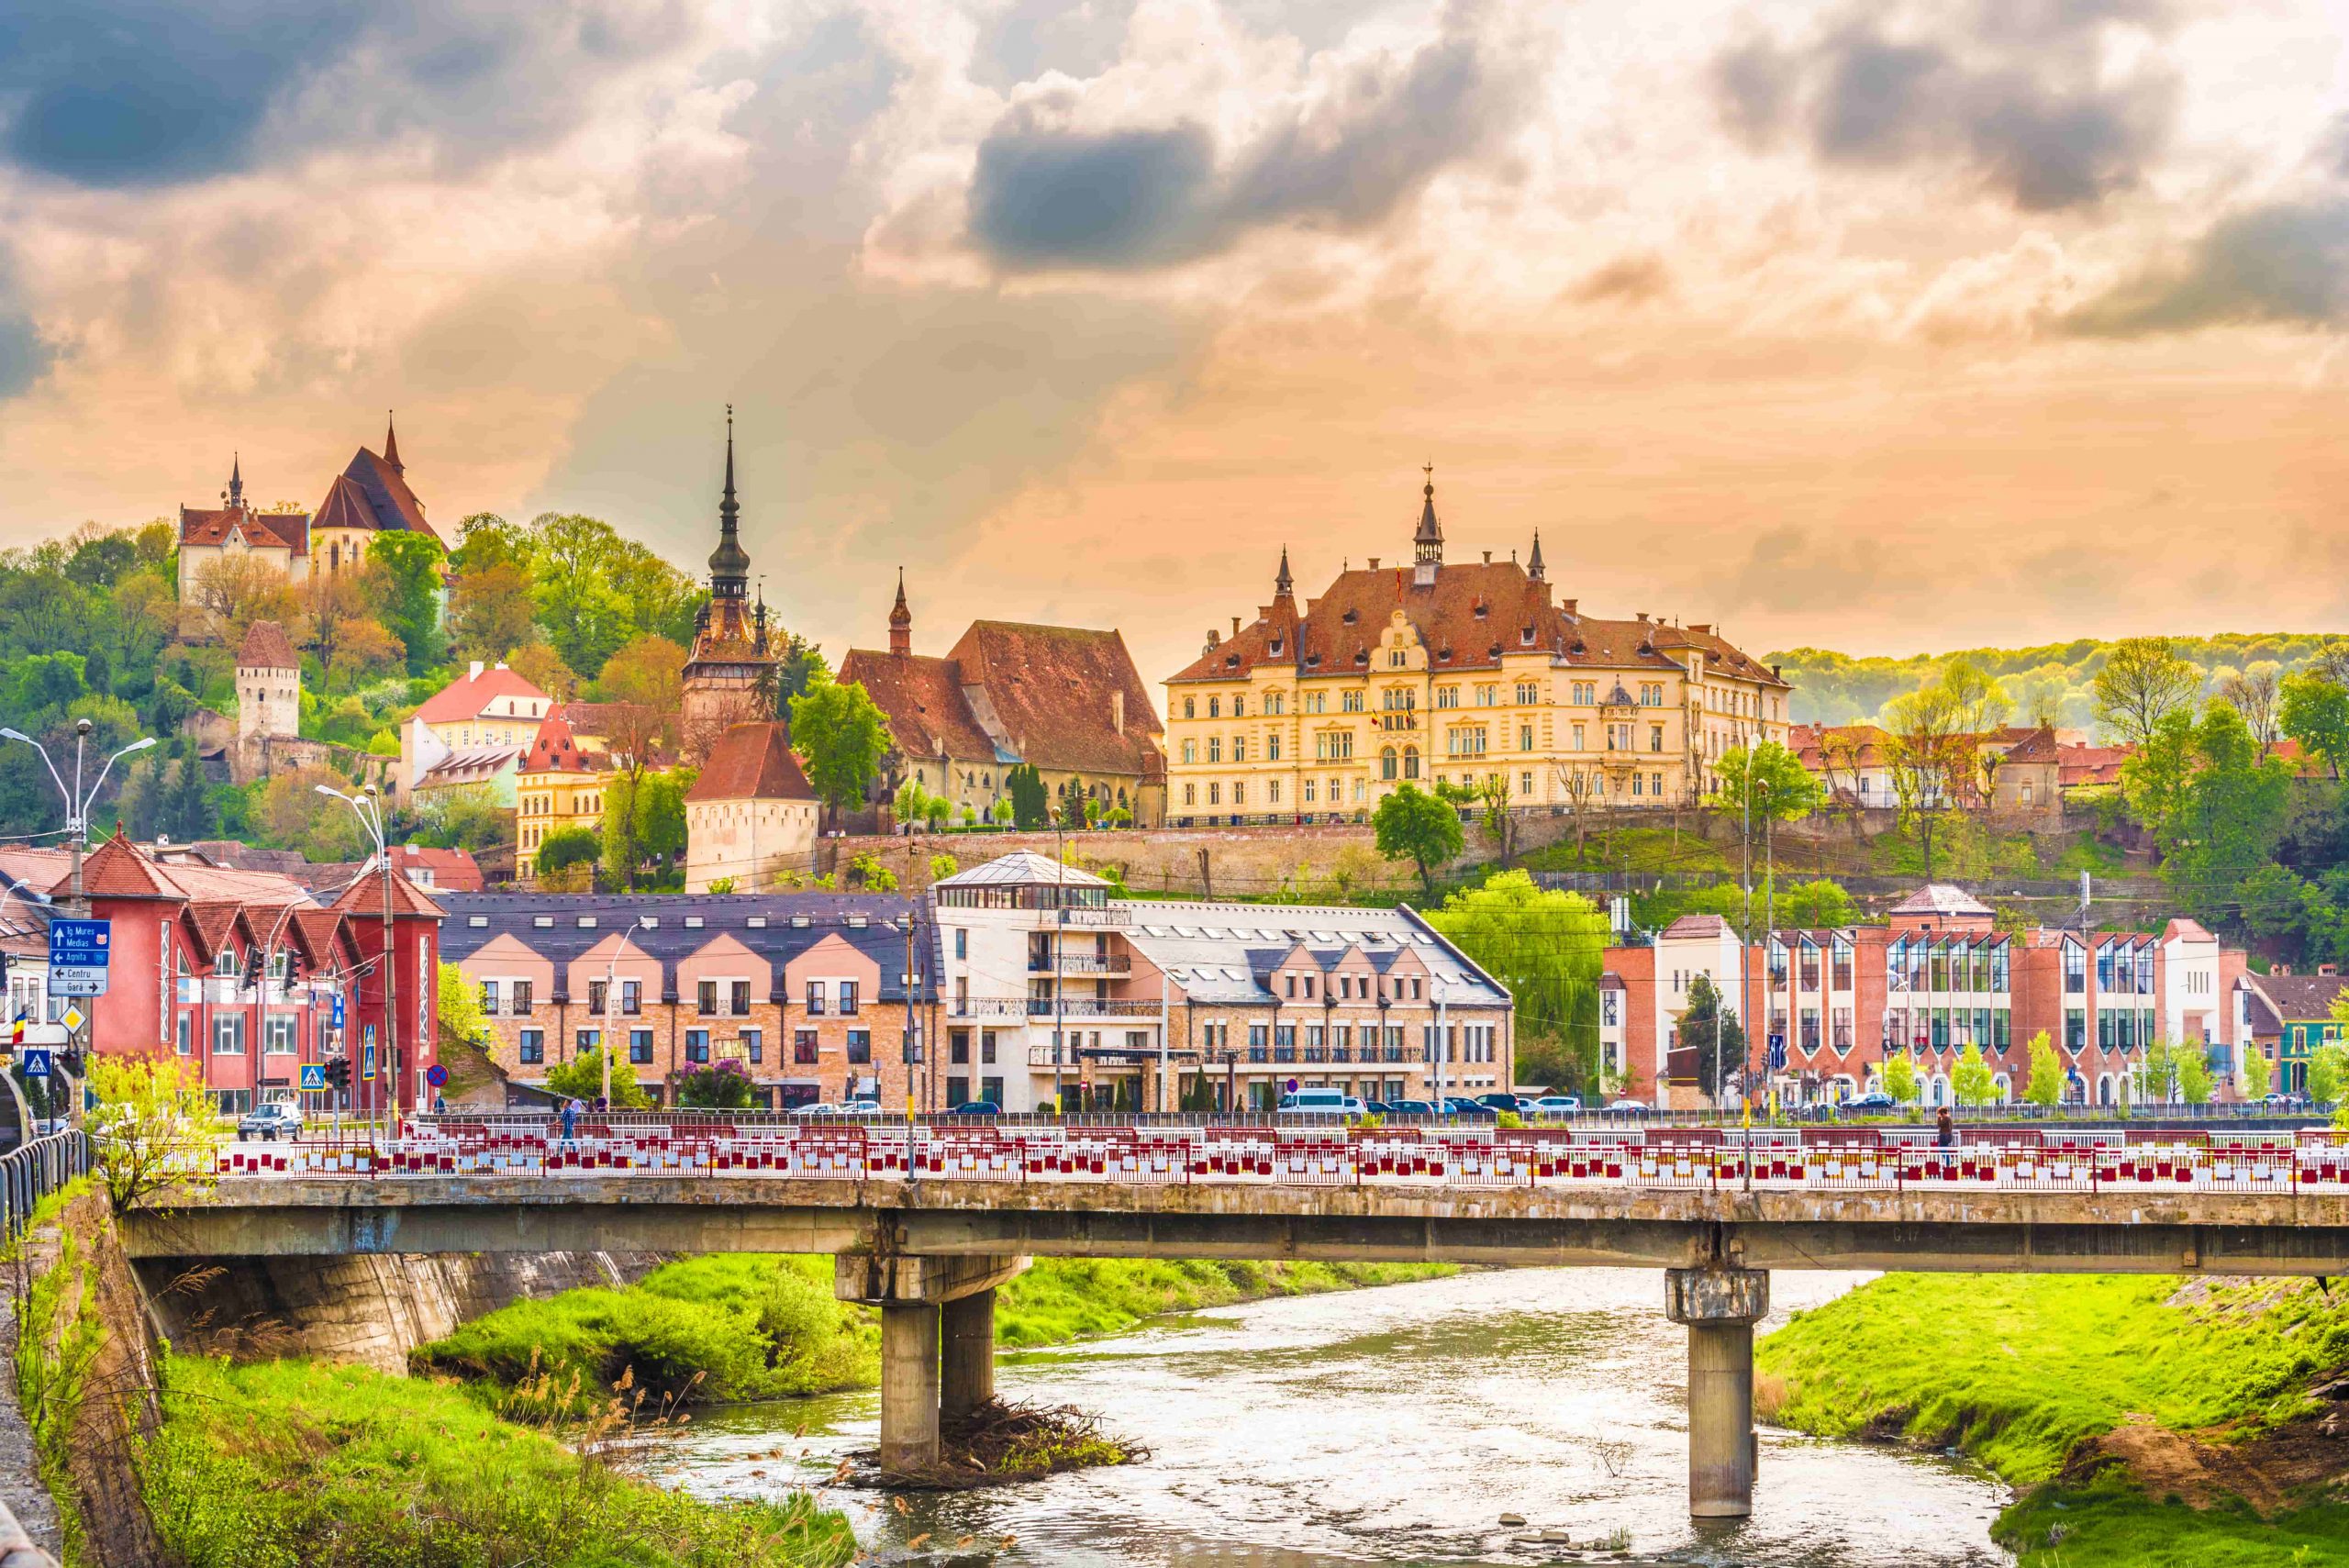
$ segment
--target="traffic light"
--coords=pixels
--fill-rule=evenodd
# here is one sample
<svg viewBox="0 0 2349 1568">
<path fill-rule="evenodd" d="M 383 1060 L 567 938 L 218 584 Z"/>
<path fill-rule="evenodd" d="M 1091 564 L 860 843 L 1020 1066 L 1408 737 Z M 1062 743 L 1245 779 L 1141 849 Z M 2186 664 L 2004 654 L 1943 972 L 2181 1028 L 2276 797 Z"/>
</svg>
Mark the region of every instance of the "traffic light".
<svg viewBox="0 0 2349 1568">
<path fill-rule="evenodd" d="M 326 1065 L 326 1078 L 329 1086 L 339 1092 L 347 1092 L 351 1083 L 351 1064 L 347 1056 L 331 1059 Z"/>
</svg>

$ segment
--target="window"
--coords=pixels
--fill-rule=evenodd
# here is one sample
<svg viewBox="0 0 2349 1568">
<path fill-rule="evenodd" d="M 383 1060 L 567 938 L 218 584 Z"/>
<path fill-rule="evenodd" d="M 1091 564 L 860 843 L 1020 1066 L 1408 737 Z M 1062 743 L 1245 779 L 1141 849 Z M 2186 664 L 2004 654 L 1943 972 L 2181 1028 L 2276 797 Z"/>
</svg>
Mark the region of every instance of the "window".
<svg viewBox="0 0 2349 1568">
<path fill-rule="evenodd" d="M 1281 798 L 1281 783 L 1277 778 L 1267 783 L 1267 794 L 1268 803 L 1277 805 Z"/>
<path fill-rule="evenodd" d="M 1346 713 L 1359 713 L 1364 710 L 1364 694 L 1358 690 L 1348 690 L 1341 693 L 1341 711 Z"/>
<path fill-rule="evenodd" d="M 1390 651 L 1388 662 L 1390 668 L 1400 669 L 1408 667 L 1408 655 L 1405 650 L 1398 648 Z"/>
<path fill-rule="evenodd" d="M 485 1015 L 495 1016 L 499 1009 L 499 983 L 494 979 L 481 982 L 481 1006 Z"/>
<path fill-rule="evenodd" d="M 747 1061 L 754 1065 L 763 1062 L 763 1030 L 756 1029 L 746 1029 L 741 1030 L 738 1038 Z"/>
<path fill-rule="evenodd" d="M 1650 728 L 1650 749 L 1652 753 L 1661 753 L 1664 750 L 1664 727 L 1653 724 Z"/>
<path fill-rule="evenodd" d="M 652 1062 L 654 1033 L 651 1029 L 632 1029 L 629 1034 L 629 1060 L 632 1064 L 648 1065 Z"/>
<path fill-rule="evenodd" d="M 1534 749 L 1534 728 L 1531 723 L 1521 723 L 1519 728 L 1519 736 L 1518 750 L 1529 751 Z"/>
<path fill-rule="evenodd" d="M 1208 741 L 1207 751 L 1207 760 L 1211 764 L 1219 763 L 1222 760 L 1220 737 L 1210 737 Z"/>
<path fill-rule="evenodd" d="M 1282 737 L 1276 733 L 1267 735 L 1265 750 L 1267 760 L 1275 762 L 1282 761 Z"/>
<path fill-rule="evenodd" d="M 1515 702 L 1520 706 L 1536 704 L 1540 700 L 1538 684 L 1520 681 L 1515 687 Z"/>
<path fill-rule="evenodd" d="M 1351 731 L 1328 731 L 1316 734 L 1316 760 L 1319 762 L 1347 761 L 1352 759 L 1354 737 Z"/>
<path fill-rule="evenodd" d="M 2085 950 L 2076 943 L 2066 941 L 2063 951 L 2064 990 L 2068 994 L 2081 994 L 2085 989 L 2085 974 L 2086 969 Z"/>
<path fill-rule="evenodd" d="M 1184 805 L 1188 806 L 1193 806 L 1197 804 L 1197 787 L 1195 784 L 1186 783 L 1184 786 Z"/>
<path fill-rule="evenodd" d="M 1212 718 L 1220 717 L 1220 698 L 1212 696 L 1208 699 L 1208 717 Z"/>
<path fill-rule="evenodd" d="M 641 983 L 634 980 L 621 982 L 621 1010 L 623 1014 L 631 1016 L 640 1015 L 641 1011 Z"/>
<path fill-rule="evenodd" d="M 289 1013 L 268 1016 L 264 1021 L 263 1051 L 265 1054 L 291 1054 L 296 1051 L 296 1018 Z"/>
<path fill-rule="evenodd" d="M 1265 694 L 1263 705 L 1263 712 L 1268 716 L 1281 716 L 1285 710 L 1285 701 L 1283 694 L 1276 692 Z M 1276 654 L 1279 651 L 1277 640 L 1273 649 Z"/>
<path fill-rule="evenodd" d="M 1448 729 L 1446 736 L 1446 754 L 1456 757 L 1475 757 L 1486 755 L 1487 728 L 1481 725 L 1469 726 L 1454 726 Z"/>
<path fill-rule="evenodd" d="M 1320 714 L 1326 712 L 1326 693 L 1317 691 L 1305 694 L 1302 699 L 1302 711 L 1308 714 Z"/>
<path fill-rule="evenodd" d="M 1196 739 L 1186 739 L 1182 742 L 1180 759 L 1183 764 L 1195 765 L 1197 761 L 1197 748 Z"/>
<path fill-rule="evenodd" d="M 847 1033 L 847 1061 L 852 1065 L 869 1065 L 872 1060 L 871 1046 L 871 1030 L 864 1029 L 852 1029 Z"/>
<path fill-rule="evenodd" d="M 2087 1041 L 2086 1013 L 2084 1008 L 2071 1007 L 2065 1011 L 2065 1043 L 2067 1049 L 2076 1051 L 2085 1048 Z"/>
<path fill-rule="evenodd" d="M 1586 726 L 1582 723 L 1575 723 L 1572 727 L 1572 748 L 1577 751 L 1586 750 Z"/>
<path fill-rule="evenodd" d="M 590 982 L 588 989 L 588 1010 L 590 1014 L 601 1016 L 607 1012 L 607 984 L 605 981 L 596 980 Z"/>
<path fill-rule="evenodd" d="M 524 1064 L 540 1064 L 544 1061 L 543 1030 L 537 1029 L 525 1029 L 518 1032 L 518 1061 Z"/>
<path fill-rule="evenodd" d="M 685 1034 L 685 1055 L 687 1062 L 706 1064 L 709 1060 L 709 1046 L 710 1031 L 706 1029 L 688 1029 Z"/>
<path fill-rule="evenodd" d="M 1459 688 L 1455 686 L 1445 686 L 1438 689 L 1436 695 L 1436 706 L 1441 709 L 1457 708 L 1458 705 Z"/>
<path fill-rule="evenodd" d="M 1318 781 L 1310 776 L 1303 780 L 1302 785 L 1304 804 L 1316 804 L 1318 797 Z"/>
<path fill-rule="evenodd" d="M 598 1029 L 575 1029 L 574 1054 L 582 1054 L 600 1049 L 602 1031 Z"/>
<path fill-rule="evenodd" d="M 1475 690 L 1476 706 L 1497 706 L 1497 695 L 1498 688 L 1497 684 L 1486 684 L 1478 685 Z"/>
<path fill-rule="evenodd" d="M 1221 787 L 1219 782 L 1210 782 L 1208 787 L 1208 804 L 1211 806 L 1219 805 L 1221 796 Z"/>
<path fill-rule="evenodd" d="M 953 956 L 958 960 L 968 960 L 968 929 L 964 928 L 955 928 L 953 931 Z"/>
<path fill-rule="evenodd" d="M 1245 782 L 1236 780 L 1231 786 L 1231 803 L 1235 806 L 1245 804 Z"/>
<path fill-rule="evenodd" d="M 718 1009 L 718 982 L 714 980 L 703 980 L 696 983 L 696 1013 L 701 1016 L 714 1016 Z"/>
<path fill-rule="evenodd" d="M 737 1017 L 747 1017 L 751 1009 L 751 983 L 747 980 L 735 980 L 730 983 L 731 1015 Z"/>
<path fill-rule="evenodd" d="M 839 1012 L 843 1016 L 854 1016 L 859 1012 L 858 983 L 852 980 L 839 981 Z"/>
<path fill-rule="evenodd" d="M 817 1063 L 818 1057 L 818 1035 L 817 1029 L 802 1028 L 794 1030 L 793 1059 L 795 1064 L 808 1065 Z"/>
<path fill-rule="evenodd" d="M 214 1017 L 213 1052 L 217 1055 L 244 1055 L 246 1051 L 246 1018 L 240 1013 Z"/>
<path fill-rule="evenodd" d="M 805 1012 L 811 1017 L 823 1016 L 827 1011 L 827 995 L 823 981 L 810 980 L 805 984 Z"/>
<path fill-rule="evenodd" d="M 1186 695 L 1183 703 L 1183 716 L 1186 719 L 1196 717 L 1195 699 Z"/>
</svg>

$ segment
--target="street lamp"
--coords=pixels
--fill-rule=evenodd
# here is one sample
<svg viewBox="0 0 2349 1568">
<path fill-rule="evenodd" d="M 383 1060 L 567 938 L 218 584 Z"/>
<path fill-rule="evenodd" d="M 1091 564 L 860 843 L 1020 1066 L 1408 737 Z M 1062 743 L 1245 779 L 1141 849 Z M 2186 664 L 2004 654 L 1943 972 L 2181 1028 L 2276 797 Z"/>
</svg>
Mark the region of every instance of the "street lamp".
<svg viewBox="0 0 2349 1568">
<path fill-rule="evenodd" d="M 117 760 L 158 744 L 154 737 L 144 737 L 109 756 L 85 793 L 82 786 L 86 740 L 95 727 L 86 717 L 75 723 L 74 782 L 70 789 L 43 745 L 26 733 L 12 728 L 0 728 L 0 738 L 30 745 L 40 755 L 66 805 L 66 830 L 72 841 L 72 894 L 74 916 L 86 917 L 87 910 L 83 902 L 82 863 L 87 830 L 87 810 Z"/>
<path fill-rule="evenodd" d="M 624 933 L 607 962 L 606 983 L 605 1031 L 601 1052 L 602 1082 L 601 1095 L 604 1110 L 607 1116 L 612 1108 L 612 1055 L 617 1036 L 616 1016 L 614 1010 L 618 1004 L 617 962 L 634 932 L 646 925 L 648 917 L 639 916 Z"/>
<path fill-rule="evenodd" d="M 355 797 L 321 784 L 314 786 L 318 794 L 340 800 L 350 806 L 373 842 L 383 874 L 382 918 L 383 924 L 383 947 L 382 957 L 385 1003 L 384 1075 L 393 1088 L 386 1108 L 395 1116 L 400 1090 L 400 1060 L 396 1043 L 398 1011 L 392 889 L 393 871 L 389 857 L 381 803 L 374 784 L 365 784 Z"/>
</svg>

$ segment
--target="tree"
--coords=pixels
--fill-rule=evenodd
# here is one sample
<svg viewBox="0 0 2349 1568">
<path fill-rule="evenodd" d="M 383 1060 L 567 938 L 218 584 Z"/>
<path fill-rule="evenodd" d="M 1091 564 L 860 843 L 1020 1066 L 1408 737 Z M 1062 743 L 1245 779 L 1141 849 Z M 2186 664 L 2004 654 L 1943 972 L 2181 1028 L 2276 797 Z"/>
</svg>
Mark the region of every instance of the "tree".
<svg viewBox="0 0 2349 1568">
<path fill-rule="evenodd" d="M 399 530 L 376 533 L 365 557 L 364 576 L 377 595 L 379 618 L 402 645 L 408 674 L 419 676 L 441 663 L 447 643 L 440 624 L 440 599 L 446 558 L 439 540 L 423 532 Z"/>
<path fill-rule="evenodd" d="M 357 859 L 371 848 L 362 840 L 355 814 L 340 802 L 317 793 L 318 784 L 347 791 L 350 782 L 328 767 L 304 766 L 275 773 L 264 785 L 252 812 L 250 824 L 262 845 L 297 851 L 314 862 L 328 862 Z"/>
<path fill-rule="evenodd" d="M 729 1059 L 691 1068 L 676 1079 L 678 1105 L 691 1108 L 747 1109 L 754 1097 L 749 1074 L 740 1062 Z"/>
<path fill-rule="evenodd" d="M 567 702 L 576 697 L 580 680 L 551 644 L 534 641 L 509 649 L 504 661 L 510 669 L 559 702 Z"/>
<path fill-rule="evenodd" d="M 1080 777 L 1073 777 L 1063 783 L 1060 791 L 1062 825 L 1071 831 L 1083 830 L 1091 825 L 1087 809 L 1091 802 L 1087 788 Z"/>
<path fill-rule="evenodd" d="M 2272 1074 L 2272 1066 L 2262 1046 L 2254 1041 L 2244 1045 L 2237 1073 L 2239 1095 L 2247 1100 L 2258 1100 L 2269 1092 Z"/>
<path fill-rule="evenodd" d="M 896 821 L 902 827 L 913 826 L 928 820 L 930 804 L 933 798 L 918 781 L 909 776 L 899 784 L 893 800 L 893 811 Z"/>
<path fill-rule="evenodd" d="M 1405 782 L 1380 801 L 1373 816 L 1375 848 L 1390 861 L 1408 860 L 1415 865 L 1427 896 L 1434 897 L 1434 872 L 1458 856 L 1464 847 L 1464 835 L 1457 809 L 1446 801 Z"/>
<path fill-rule="evenodd" d="M 1905 1105 L 1916 1103 L 1920 1093 L 1919 1076 L 1913 1062 L 1907 1054 L 1899 1054 L 1887 1059 L 1881 1073 L 1884 1091 L 1898 1104 Z"/>
<path fill-rule="evenodd" d="M 1791 884 L 1783 892 L 1775 895 L 1778 920 L 1787 925 L 1804 929 L 1820 929 L 1860 924 L 1862 916 L 1857 905 L 1841 884 L 1830 879 L 1815 879 Z"/>
<path fill-rule="evenodd" d="M 2150 740 L 2164 717 L 2190 706 L 2202 686 L 2202 675 L 2196 666 L 2179 655 L 2169 639 L 2158 637 L 2124 638 L 2111 646 L 2091 685 L 2093 714 L 2097 723 L 2123 744 L 2143 745 Z"/>
<path fill-rule="evenodd" d="M 2332 778 L 2341 779 L 2344 762 L 2349 762 L 2349 685 L 2312 672 L 2301 672 L 2286 678 L 2281 684 L 2278 719 L 2282 731 L 2299 742 L 2304 751 L 2323 759 Z M 2349 643 L 2330 645 L 2349 649 Z"/>
<path fill-rule="evenodd" d="M 2122 797 L 2132 815 L 2165 850 L 2176 838 L 2190 800 L 2192 781 L 2197 761 L 2192 716 L 2175 710 L 2162 717 L 2151 734 L 2121 765 L 2120 780 Z"/>
<path fill-rule="evenodd" d="M 1016 765 L 1005 774 L 1005 785 L 1011 820 L 1020 828 L 1031 830 L 1050 826 L 1049 795 L 1034 764 L 1023 762 Z M 1004 820 L 1001 808 L 1007 802 L 999 800 L 996 817 L 998 822 Z"/>
<path fill-rule="evenodd" d="M 170 1054 L 154 1057 L 100 1054 L 91 1059 L 88 1086 L 99 1103 L 84 1118 L 115 1210 L 122 1213 L 147 1206 L 173 1187 L 205 1187 L 213 1182 L 216 1102 L 198 1067 Z"/>
<path fill-rule="evenodd" d="M 609 524 L 584 516 L 548 514 L 535 520 L 531 528 L 535 619 L 568 667 L 592 678 L 635 628 L 633 613 L 623 590 L 615 584 L 612 571 L 622 543 Z"/>
<path fill-rule="evenodd" d="M 2281 666 L 2273 660 L 2255 662 L 2240 673 L 2231 673 L 2218 683 L 2218 695 L 2241 715 L 2259 745 L 2262 757 L 2267 755 L 2277 737 L 2280 707 Z"/>
<path fill-rule="evenodd" d="M 2181 1047 L 2176 1055 L 2178 1097 L 2189 1105 L 2199 1106 L 2207 1106 L 2213 1096 L 2214 1080 L 2207 1056 L 2202 1051 Z"/>
<path fill-rule="evenodd" d="M 2341 1102 L 2343 1087 L 2349 1084 L 2349 1049 L 2337 1042 L 2318 1045 L 2311 1052 L 2306 1070 L 2305 1087 L 2310 1100 L 2319 1105 L 2333 1105 Z"/>
<path fill-rule="evenodd" d="M 593 864 L 601 858 L 601 844 L 596 833 L 584 828 L 565 827 L 550 833 L 540 841 L 534 862 L 540 874 L 562 871 L 572 866 Z"/>
<path fill-rule="evenodd" d="M 290 624 L 296 619 L 300 604 L 280 571 L 257 555 L 241 552 L 219 556 L 199 568 L 192 582 L 193 604 L 203 616 L 208 633 L 234 651 L 254 620 L 274 619 Z"/>
<path fill-rule="evenodd" d="M 1756 745 L 1739 748 L 1725 753 L 1714 763 L 1720 788 L 1708 798 L 1708 805 L 1717 812 L 1746 820 L 1750 804 L 1750 820 L 1763 830 L 1765 884 L 1775 883 L 1775 824 L 1799 820 L 1820 808 L 1826 797 L 1818 781 L 1804 768 L 1797 755 L 1776 741 L 1765 740 Z M 1774 913 L 1765 926 L 1776 926 Z"/>
<path fill-rule="evenodd" d="M 2029 1076 L 2022 1098 L 2030 1104 L 2051 1106 L 2061 1104 L 2065 1096 L 2065 1074 L 2060 1059 L 2052 1044 L 2048 1031 L 2042 1029 L 2033 1036 L 2028 1045 Z"/>
<path fill-rule="evenodd" d="M 1951 1087 L 1956 1102 L 1960 1106 L 1976 1106 L 1990 1104 L 1998 1095 L 1995 1078 L 1985 1059 L 1978 1044 L 1969 1043 L 1961 1053 L 1952 1072 Z"/>
<path fill-rule="evenodd" d="M 437 1011 L 437 1041 L 443 1051 L 462 1047 L 480 1050 L 487 1045 L 492 1031 L 483 1006 L 479 988 L 467 978 L 460 966 L 444 961 L 439 966 L 439 1006 Z"/>
<path fill-rule="evenodd" d="M 2231 893 L 2269 858 L 2282 830 L 2290 794 L 2291 768 L 2280 757 L 2264 757 L 2239 713 L 2214 698 L 2190 731 L 2191 775 L 2178 795 L 2179 805 L 2155 835 L 2165 852 L 2162 873 L 2184 906 L 2199 917 L 2213 925 L 2226 920 Z M 2156 738 L 2165 749 L 2175 740 L 2179 721 L 2175 714 L 2165 719 Z"/>
<path fill-rule="evenodd" d="M 643 769 L 662 741 L 673 745 L 678 740 L 683 693 L 682 673 L 687 650 L 659 634 L 642 633 L 632 638 L 610 656 L 596 685 L 601 701 L 618 705 L 607 740 L 613 751 L 628 759 L 632 770 Z"/>
<path fill-rule="evenodd" d="M 798 634 L 770 630 L 770 652 L 777 661 L 762 671 L 755 689 L 760 711 L 770 719 L 787 717 L 790 700 L 805 694 L 817 682 L 830 678 L 830 668 L 818 648 Z"/>
<path fill-rule="evenodd" d="M 2132 1100 L 2145 1104 L 2166 1105 L 2177 1100 L 2181 1081 L 2179 1056 L 2175 1047 L 2166 1039 L 2155 1040 L 2145 1047 L 2138 1063 L 2132 1071 Z"/>
<path fill-rule="evenodd" d="M 1610 929 L 1605 913 L 1577 893 L 1540 889 L 1526 872 L 1508 872 L 1492 876 L 1480 887 L 1453 894 L 1441 909 L 1428 912 L 1428 921 L 1508 989 L 1516 1000 L 1519 1077 L 1581 1090 L 1595 1089 L 1599 1061 L 1598 984 Z"/>
<path fill-rule="evenodd" d="M 826 680 L 818 682 L 791 703 L 790 738 L 818 795 L 834 815 L 863 801 L 890 744 L 886 717 L 860 684 Z"/>
<path fill-rule="evenodd" d="M 449 625 L 458 655 L 491 662 L 508 651 L 535 642 L 539 635 L 533 617 L 532 584 L 527 560 L 495 560 L 478 567 L 460 568 L 450 585 Z"/>
<path fill-rule="evenodd" d="M 990 806 L 987 814 L 989 821 L 999 827 L 1013 825 L 1016 819 L 1016 806 L 1009 795 L 997 797 Z M 1007 788 L 1010 784 L 1007 778 Z"/>
<path fill-rule="evenodd" d="M 180 842 L 190 842 L 212 837 L 217 826 L 217 817 L 198 761 L 192 751 L 183 756 L 172 785 L 163 816 L 169 820 L 171 832 Z"/>
<path fill-rule="evenodd" d="M 576 1099 L 591 1106 L 603 1093 L 603 1047 L 584 1049 L 566 1061 L 550 1067 L 545 1081 L 549 1091 L 566 1099 Z M 651 1105 L 649 1094 L 640 1085 L 634 1063 L 616 1056 L 612 1062 L 608 1109 L 642 1109 Z"/>
<path fill-rule="evenodd" d="M 930 877 L 933 883 L 944 880 L 957 874 L 960 869 L 959 861 L 951 853 L 939 852 L 929 857 L 928 867 Z"/>
<path fill-rule="evenodd" d="M 1978 735 L 1970 728 L 1964 691 L 1936 678 L 1885 705 L 1883 723 L 1892 740 L 1884 750 L 1902 823 L 1919 833 L 1927 880 L 1933 875 L 1933 836 L 1938 817 L 1954 805 L 1975 778 Z"/>
<path fill-rule="evenodd" d="M 485 784 L 434 790 L 417 801 L 414 841 L 431 847 L 481 851 L 509 843 L 514 836 L 514 808 L 501 804 L 494 789 Z"/>
<path fill-rule="evenodd" d="M 1476 787 L 1474 795 L 1484 810 L 1481 824 L 1495 844 L 1501 864 L 1506 867 L 1513 861 L 1516 849 L 1518 822 L 1511 809 L 1512 796 L 1506 775 L 1498 772 L 1487 773 Z"/>
<path fill-rule="evenodd" d="M 1742 1075 L 1747 1065 L 1748 1046 L 1740 1018 L 1728 1006 L 1709 976 L 1699 972 L 1689 984 L 1687 1004 L 1675 1030 L 1679 1048 L 1697 1052 L 1698 1086 L 1708 1096 L 1722 1096 L 1733 1076 Z"/>
</svg>

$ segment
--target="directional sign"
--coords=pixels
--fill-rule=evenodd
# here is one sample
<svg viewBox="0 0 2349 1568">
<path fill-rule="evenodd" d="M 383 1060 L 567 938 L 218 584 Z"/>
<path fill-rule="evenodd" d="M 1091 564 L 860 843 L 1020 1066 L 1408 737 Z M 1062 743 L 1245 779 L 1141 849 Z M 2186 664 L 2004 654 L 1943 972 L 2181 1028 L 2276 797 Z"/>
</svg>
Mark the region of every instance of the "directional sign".
<svg viewBox="0 0 2349 1568">
<path fill-rule="evenodd" d="M 22 1074 L 28 1079 L 48 1079 L 51 1074 L 51 1053 L 48 1048 L 27 1048 L 22 1054 Z"/>
<path fill-rule="evenodd" d="M 1768 1035 L 1768 1056 L 1770 1070 L 1774 1072 L 1783 1072 L 1787 1065 L 1787 1051 L 1786 1036 L 1781 1032 L 1773 1032 Z"/>
<path fill-rule="evenodd" d="M 301 1063 L 299 1091 L 303 1093 L 325 1093 L 328 1088 L 325 1063 Z"/>
<path fill-rule="evenodd" d="M 448 1072 L 444 1065 L 435 1062 L 426 1070 L 425 1077 L 428 1084 L 434 1088 L 443 1087 L 448 1082 Z"/>
<path fill-rule="evenodd" d="M 104 995 L 107 989 L 108 971 L 102 968 L 95 969 L 80 966 L 59 966 L 50 968 L 47 989 L 52 996 L 90 997 Z"/>
<path fill-rule="evenodd" d="M 59 918 L 51 923 L 50 934 L 50 961 L 51 964 L 80 965 L 101 969 L 107 967 L 110 946 L 110 923 L 104 920 Z"/>
</svg>

